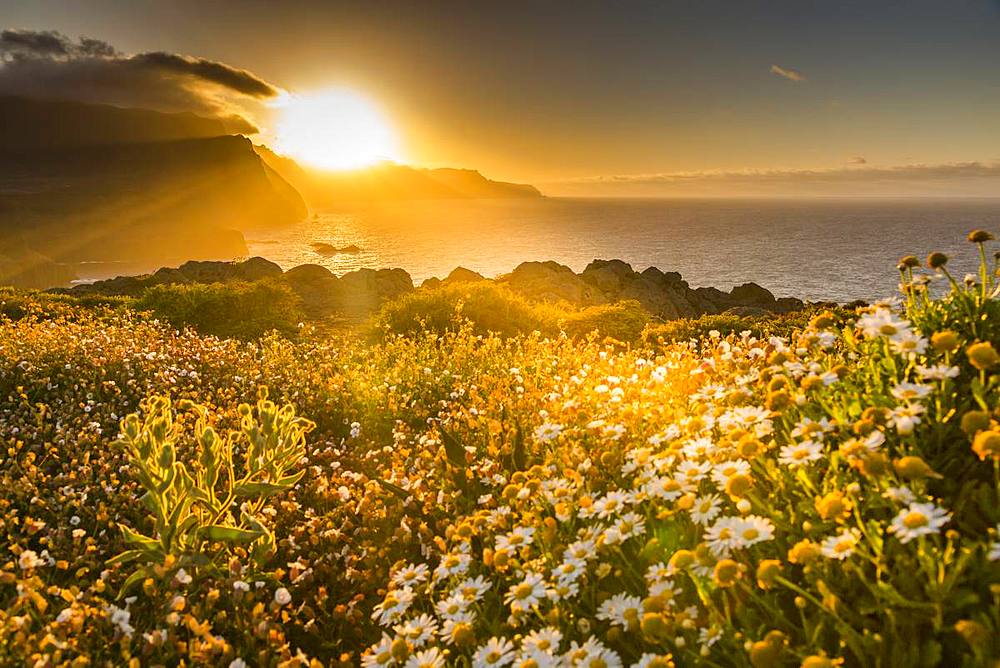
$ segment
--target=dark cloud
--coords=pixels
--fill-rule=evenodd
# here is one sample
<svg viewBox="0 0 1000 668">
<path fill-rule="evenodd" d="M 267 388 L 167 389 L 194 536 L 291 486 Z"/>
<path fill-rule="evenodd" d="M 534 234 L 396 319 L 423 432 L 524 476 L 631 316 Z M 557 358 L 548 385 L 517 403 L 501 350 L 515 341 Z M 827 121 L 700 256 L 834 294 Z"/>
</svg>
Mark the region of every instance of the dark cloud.
<svg viewBox="0 0 1000 668">
<path fill-rule="evenodd" d="M 256 128 L 246 119 L 241 100 L 265 100 L 279 95 L 281 90 L 253 73 L 218 61 L 167 52 L 153 52 L 125 55 L 105 41 L 87 37 L 75 41 L 58 32 L 7 29 L 0 33 L 0 93 L 33 97 L 67 99 L 156 109 L 167 111 L 189 111 L 220 117 L 236 132 L 255 132 Z"/>
<path fill-rule="evenodd" d="M 94 56 L 99 57 L 111 57 L 118 54 L 114 47 L 105 41 L 88 37 L 81 37 L 78 42 L 73 42 L 68 36 L 56 31 L 39 31 L 6 29 L 0 32 L 0 55 L 9 58 L 61 58 Z"/>
<path fill-rule="evenodd" d="M 235 68 L 220 62 L 163 52 L 149 52 L 136 55 L 126 59 L 129 64 L 140 67 L 147 67 L 183 76 L 189 76 L 224 87 L 241 94 L 257 98 L 269 98 L 279 95 L 278 89 L 250 72 L 246 70 Z"/>
<path fill-rule="evenodd" d="M 72 44 L 66 36 L 56 31 L 34 31 L 10 29 L 5 29 L 0 34 L 0 54 L 13 57 L 24 56 L 50 57 L 57 56 L 68 56 L 71 52 Z"/>
</svg>

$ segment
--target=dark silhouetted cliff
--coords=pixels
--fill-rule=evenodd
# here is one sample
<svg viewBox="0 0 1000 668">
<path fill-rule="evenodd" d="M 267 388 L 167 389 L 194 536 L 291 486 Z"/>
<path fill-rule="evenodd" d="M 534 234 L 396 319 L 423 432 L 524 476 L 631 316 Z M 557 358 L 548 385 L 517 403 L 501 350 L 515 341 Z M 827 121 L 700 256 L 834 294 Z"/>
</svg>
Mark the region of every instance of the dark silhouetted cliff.
<svg viewBox="0 0 1000 668">
<path fill-rule="evenodd" d="M 55 131 L 60 140 L 43 138 L 32 145 L 31 136 L 13 137 L 7 127 L 0 132 L 0 242 L 8 255 L 8 266 L 17 266 L 19 275 L 25 275 L 24 258 L 34 267 L 43 258 L 68 266 L 81 262 L 124 262 L 152 267 L 194 259 L 228 259 L 247 254 L 242 229 L 295 222 L 308 214 L 304 201 L 293 187 L 259 158 L 248 138 L 235 135 L 210 136 L 161 141 L 149 140 L 163 135 L 221 131 L 219 122 L 185 114 L 175 115 L 94 105 L 37 102 L 35 107 L 45 111 L 38 122 L 40 128 L 65 115 L 66 126 Z M 117 133 L 111 129 L 117 119 L 145 119 L 130 126 L 127 121 Z M 144 141 L 96 142 L 127 137 Z M 96 128 L 93 136 L 76 136 L 91 127 Z M 30 119 L 18 117 L 18 124 L 30 128 Z M 86 122 L 71 115 L 82 108 Z M 0 282 L 18 280 L 4 272 Z"/>
</svg>

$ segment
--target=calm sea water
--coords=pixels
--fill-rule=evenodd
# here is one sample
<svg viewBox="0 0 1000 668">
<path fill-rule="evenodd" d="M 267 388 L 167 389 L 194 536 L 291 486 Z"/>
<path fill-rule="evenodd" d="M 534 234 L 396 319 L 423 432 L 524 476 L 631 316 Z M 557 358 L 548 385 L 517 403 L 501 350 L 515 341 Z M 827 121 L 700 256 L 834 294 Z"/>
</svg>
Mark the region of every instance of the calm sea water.
<svg viewBox="0 0 1000 668">
<path fill-rule="evenodd" d="M 965 241 L 965 233 L 976 228 L 988 229 L 1000 239 L 1000 199 L 947 201 L 794 200 L 660 200 L 547 198 L 536 200 L 461 200 L 410 202 L 368 205 L 321 213 L 297 226 L 246 234 L 250 252 L 273 260 L 286 269 L 304 263 L 321 264 L 338 274 L 364 267 L 406 269 L 417 283 L 431 276 L 443 277 L 459 265 L 492 277 L 510 271 L 522 261 L 552 259 L 580 272 L 593 258 L 625 260 L 638 270 L 651 266 L 680 273 L 693 287 L 712 286 L 724 289 L 753 280 L 778 295 L 817 300 L 878 299 L 895 293 L 898 276 L 894 266 L 901 255 L 941 250 L 953 258 L 950 268 L 959 277 L 976 266 L 974 248 Z M 313 242 L 358 246 L 362 251 L 324 257 L 311 248 Z"/>
</svg>

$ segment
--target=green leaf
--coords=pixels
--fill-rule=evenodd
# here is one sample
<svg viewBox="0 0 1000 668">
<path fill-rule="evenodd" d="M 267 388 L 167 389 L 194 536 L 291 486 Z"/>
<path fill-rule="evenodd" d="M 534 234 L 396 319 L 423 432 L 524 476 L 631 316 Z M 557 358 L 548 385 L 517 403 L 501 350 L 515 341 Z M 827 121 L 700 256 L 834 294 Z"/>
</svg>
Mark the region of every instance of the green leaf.
<svg viewBox="0 0 1000 668">
<path fill-rule="evenodd" d="M 405 502 L 412 496 L 409 492 L 398 486 L 381 479 L 376 479 L 376 482 L 385 489 Z"/>
<path fill-rule="evenodd" d="M 122 600 L 128 594 L 129 590 L 145 578 L 148 572 L 144 568 L 140 568 L 130 575 L 123 584 L 115 600 Z"/>
<path fill-rule="evenodd" d="M 459 441 L 446 431 L 444 429 L 440 429 L 442 440 L 449 462 L 454 466 L 458 468 L 464 468 L 467 466 L 466 459 L 466 451 Z"/>
<path fill-rule="evenodd" d="M 111 566 L 119 564 L 122 564 L 153 556 L 153 550 L 133 549 L 131 550 L 127 550 L 106 561 L 106 565 Z"/>
<path fill-rule="evenodd" d="M 524 439 L 522 431 L 519 424 L 515 423 L 514 440 L 512 455 L 512 460 L 515 470 L 521 471 L 525 469 L 527 465 L 527 455 L 524 444 Z"/>
<path fill-rule="evenodd" d="M 153 551 L 158 550 L 159 544 L 155 539 L 142 535 L 123 524 L 119 524 L 126 542 L 131 545 L 138 545 L 141 549 Z"/>
<path fill-rule="evenodd" d="M 201 537 L 210 540 L 229 543 L 249 543 L 264 535 L 262 531 L 240 529 L 235 527 L 231 527 L 220 525 L 208 525 L 199 528 L 198 532 Z"/>
<path fill-rule="evenodd" d="M 233 494 L 238 498 L 257 496 L 267 497 L 294 487 L 304 475 L 305 471 L 300 472 L 280 479 L 273 483 L 259 482 L 246 482 L 235 485 L 233 489 Z"/>
</svg>

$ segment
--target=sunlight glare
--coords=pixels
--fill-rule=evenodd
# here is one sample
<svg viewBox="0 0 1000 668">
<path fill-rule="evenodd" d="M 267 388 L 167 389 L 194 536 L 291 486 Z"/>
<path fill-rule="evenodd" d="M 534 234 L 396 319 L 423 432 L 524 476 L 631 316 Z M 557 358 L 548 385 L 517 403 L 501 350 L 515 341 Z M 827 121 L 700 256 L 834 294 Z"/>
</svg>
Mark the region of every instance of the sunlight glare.
<svg viewBox="0 0 1000 668">
<path fill-rule="evenodd" d="M 317 92 L 290 96 L 282 106 L 276 130 L 276 151 L 320 169 L 343 170 L 360 168 L 382 161 L 397 161 L 401 159 L 395 135 L 390 124 L 376 105 L 353 91 L 345 89 L 332 89 Z"/>
</svg>

